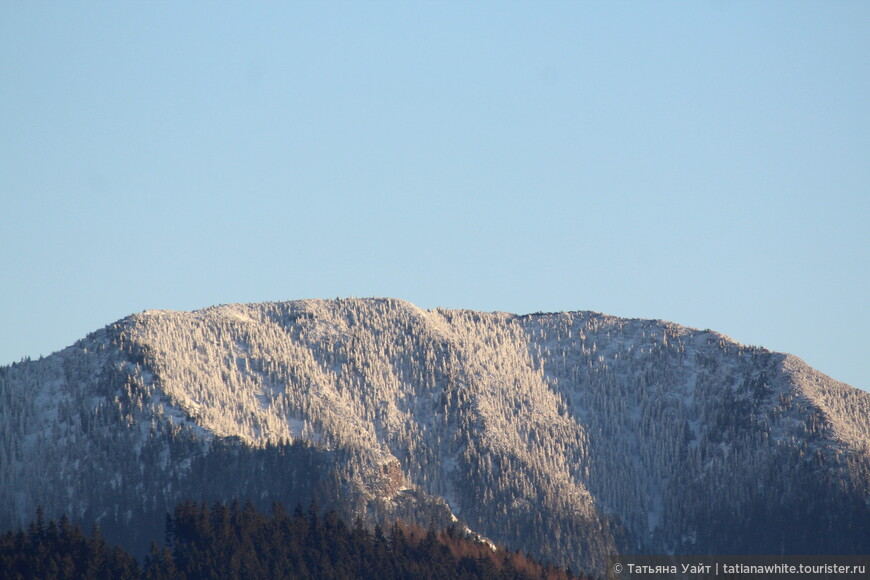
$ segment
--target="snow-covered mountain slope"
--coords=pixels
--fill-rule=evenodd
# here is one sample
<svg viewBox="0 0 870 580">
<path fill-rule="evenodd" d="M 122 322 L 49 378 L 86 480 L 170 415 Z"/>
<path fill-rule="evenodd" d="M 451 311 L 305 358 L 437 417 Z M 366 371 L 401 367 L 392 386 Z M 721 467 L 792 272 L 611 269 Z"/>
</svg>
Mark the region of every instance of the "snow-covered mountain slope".
<svg viewBox="0 0 870 580">
<path fill-rule="evenodd" d="M 65 511 L 82 520 L 99 519 L 106 531 L 135 544 L 160 527 L 165 509 L 182 498 L 250 497 L 261 503 L 306 501 L 312 497 L 370 521 L 400 517 L 441 524 L 457 517 L 480 534 L 576 568 L 600 569 L 609 551 L 748 553 L 870 552 L 870 395 L 815 372 L 796 357 L 740 345 L 721 335 L 661 321 L 624 319 L 588 312 L 524 315 L 448 310 L 425 311 L 395 299 L 350 299 L 220 306 L 193 312 L 150 311 L 126 318 L 49 357 L 0 369 L 0 527 L 21 524 L 42 504 L 50 515 Z"/>
</svg>

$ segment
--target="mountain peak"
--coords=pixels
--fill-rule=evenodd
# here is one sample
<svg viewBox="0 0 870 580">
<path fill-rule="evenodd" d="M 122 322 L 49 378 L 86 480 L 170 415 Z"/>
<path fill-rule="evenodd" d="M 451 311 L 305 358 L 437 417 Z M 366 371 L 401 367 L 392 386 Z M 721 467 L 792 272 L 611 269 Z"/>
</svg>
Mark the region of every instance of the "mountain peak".
<svg viewBox="0 0 870 580">
<path fill-rule="evenodd" d="M 658 320 L 626 319 L 588 311 L 520 315 L 444 309 L 423 310 L 410 303 L 386 297 L 219 305 L 191 312 L 152 310 L 126 318 L 41 361 L 0 369 L 3 473 L 0 477 L 0 522 L 8 526 L 25 521 L 40 503 L 51 511 L 98 519 L 122 538 L 133 534 L 125 525 L 135 512 L 157 512 L 180 499 L 227 499 L 228 494 L 294 503 L 314 496 L 372 522 L 399 517 L 423 523 L 459 521 L 479 533 L 561 564 L 600 570 L 610 551 L 713 553 L 839 550 L 867 550 L 870 477 L 870 395 L 819 374 L 795 357 L 739 344 L 721 334 Z"/>
</svg>

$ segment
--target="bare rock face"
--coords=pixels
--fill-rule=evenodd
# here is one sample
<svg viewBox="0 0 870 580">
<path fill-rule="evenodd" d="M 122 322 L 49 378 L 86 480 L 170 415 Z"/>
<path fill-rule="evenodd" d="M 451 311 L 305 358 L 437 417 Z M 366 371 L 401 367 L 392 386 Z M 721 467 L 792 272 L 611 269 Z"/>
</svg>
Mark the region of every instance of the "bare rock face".
<svg viewBox="0 0 870 580">
<path fill-rule="evenodd" d="M 40 505 L 48 517 L 66 513 L 79 521 L 99 521 L 106 535 L 137 550 L 161 535 L 164 514 L 179 500 L 250 499 L 261 505 L 315 501 L 371 523 L 398 518 L 445 526 L 458 521 L 481 535 L 576 569 L 600 570 L 609 552 L 690 553 L 870 553 L 870 395 L 818 373 L 793 356 L 742 345 L 718 334 L 661 321 L 626 319 L 588 312 L 518 315 L 448 310 L 425 311 L 392 299 L 351 299 L 219 306 L 193 312 L 150 311 L 121 320 L 48 357 L 0 368 L 0 528 L 15 527 L 32 518 Z"/>
</svg>

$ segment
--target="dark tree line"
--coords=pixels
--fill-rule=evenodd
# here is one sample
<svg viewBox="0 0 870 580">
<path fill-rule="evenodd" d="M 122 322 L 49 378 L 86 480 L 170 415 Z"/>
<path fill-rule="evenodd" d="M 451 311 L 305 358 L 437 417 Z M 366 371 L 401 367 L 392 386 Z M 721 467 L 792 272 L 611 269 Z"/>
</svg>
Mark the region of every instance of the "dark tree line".
<svg viewBox="0 0 870 580">
<path fill-rule="evenodd" d="M 437 531 L 399 522 L 386 528 L 366 529 L 360 519 L 350 526 L 334 511 L 322 513 L 314 501 L 305 511 L 299 505 L 291 514 L 277 502 L 269 515 L 261 513 L 250 503 L 178 503 L 172 515 L 167 514 L 164 543 L 153 542 L 142 566 L 126 550 L 108 545 L 95 525 L 89 536 L 65 517 L 46 523 L 41 513 L 26 529 L 0 535 L 0 579 L 73 579 L 176 580 L 269 578 L 274 579 L 429 579 L 568 580 L 587 577 L 538 563 L 527 555 L 488 545 L 467 536 L 455 528 Z"/>
<path fill-rule="evenodd" d="M 137 562 L 130 554 L 121 548 L 110 546 L 102 537 L 99 527 L 95 525 L 88 536 L 78 526 L 72 525 L 65 515 L 56 523 L 53 519 L 46 524 L 41 507 L 37 513 L 37 519 L 25 529 L 0 535 L 0 579 L 75 579 L 100 580 L 105 579 L 132 580 L 142 578 L 142 574 Z"/>
</svg>

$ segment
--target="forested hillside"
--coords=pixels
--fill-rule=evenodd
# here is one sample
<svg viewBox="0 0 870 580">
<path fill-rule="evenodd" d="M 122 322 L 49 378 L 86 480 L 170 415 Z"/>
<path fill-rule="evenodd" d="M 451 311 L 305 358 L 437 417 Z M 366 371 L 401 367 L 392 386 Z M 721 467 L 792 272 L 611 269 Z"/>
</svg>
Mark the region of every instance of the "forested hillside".
<svg viewBox="0 0 870 580">
<path fill-rule="evenodd" d="M 587 577 L 541 564 L 521 553 L 495 548 L 465 536 L 455 527 L 437 531 L 395 521 L 386 531 L 379 526 L 368 531 L 360 520 L 350 526 L 332 510 L 323 515 L 313 502 L 305 512 L 299 505 L 291 516 L 281 504 L 275 504 L 269 517 L 257 511 L 251 503 L 203 504 L 188 502 L 176 506 L 172 515 L 166 518 L 165 542 L 154 541 L 141 566 L 126 550 L 108 545 L 96 526 L 88 536 L 64 516 L 59 522 L 45 521 L 41 515 L 25 529 L 0 535 L 0 577 L 4 580 L 186 580 L 261 580 L 356 580 L 360 578 L 438 580 L 580 580 Z"/>
<path fill-rule="evenodd" d="M 429 311 L 392 299 L 351 299 L 220 306 L 194 312 L 151 311 L 126 318 L 45 359 L 0 368 L 0 525 L 23 525 L 41 504 L 51 518 L 67 512 L 76 522 L 100 521 L 105 533 L 137 551 L 163 526 L 162 515 L 181 499 L 214 500 L 249 496 L 261 510 L 278 501 L 291 505 L 313 499 L 369 526 L 397 519 L 443 527 L 455 521 L 494 541 L 526 549 L 543 560 L 576 569 L 602 570 L 608 552 L 753 553 L 870 552 L 870 395 L 813 371 L 795 357 L 739 344 L 721 335 L 661 321 L 625 319 L 589 312 L 519 315 L 438 309 Z"/>
</svg>

